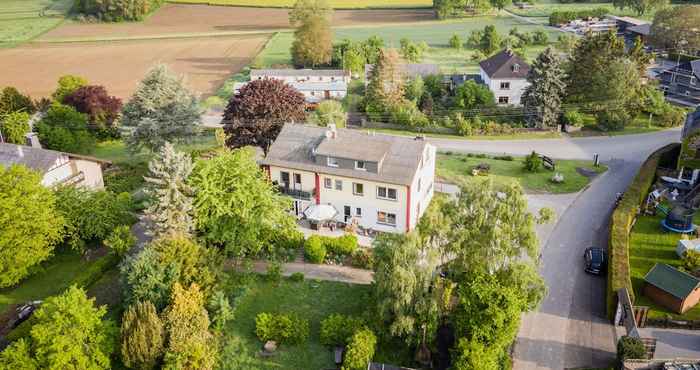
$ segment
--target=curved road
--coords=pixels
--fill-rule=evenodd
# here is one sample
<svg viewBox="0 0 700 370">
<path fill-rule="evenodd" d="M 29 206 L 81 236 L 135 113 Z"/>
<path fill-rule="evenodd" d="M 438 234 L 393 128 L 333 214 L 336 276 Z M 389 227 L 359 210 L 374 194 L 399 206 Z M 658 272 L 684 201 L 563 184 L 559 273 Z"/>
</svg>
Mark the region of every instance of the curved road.
<svg viewBox="0 0 700 370">
<path fill-rule="evenodd" d="M 552 369 L 559 370 L 571 368 L 610 366 L 615 358 L 615 329 L 605 317 L 605 278 L 595 277 L 584 273 L 582 267 L 583 250 L 591 245 L 606 246 L 609 218 L 616 193 L 624 190 L 635 175 L 643 160 L 657 148 L 680 139 L 680 129 L 674 129 L 650 134 L 569 139 L 552 139 L 512 141 L 468 141 L 441 139 L 428 139 L 443 151 L 502 153 L 525 155 L 534 150 L 554 158 L 569 159 L 591 159 L 594 153 L 600 154 L 600 159 L 609 166 L 609 171 L 594 181 L 588 189 L 581 193 L 566 211 L 562 214 L 542 250 L 541 274 L 546 281 L 548 293 L 538 311 L 525 315 L 514 348 L 514 370 Z"/>
</svg>

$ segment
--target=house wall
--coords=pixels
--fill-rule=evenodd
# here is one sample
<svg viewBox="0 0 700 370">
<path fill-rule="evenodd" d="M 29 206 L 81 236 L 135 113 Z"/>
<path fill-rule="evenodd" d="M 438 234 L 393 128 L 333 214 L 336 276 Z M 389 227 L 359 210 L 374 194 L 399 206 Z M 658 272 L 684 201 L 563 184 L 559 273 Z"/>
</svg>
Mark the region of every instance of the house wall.
<svg viewBox="0 0 700 370">
<path fill-rule="evenodd" d="M 77 159 L 70 161 L 73 162 L 76 173 L 83 172 L 85 179 L 79 185 L 88 187 L 94 189 L 104 189 L 104 183 L 103 179 L 102 168 L 100 164 L 96 162 L 85 160 Z"/>
<path fill-rule="evenodd" d="M 683 302 L 681 309 L 681 313 L 684 313 L 696 305 L 700 300 L 700 288 L 696 288 L 691 294 L 687 296 L 685 300 Z"/>
<path fill-rule="evenodd" d="M 433 145 L 427 145 L 423 157 L 421 165 L 411 186 L 411 193 L 410 218 L 409 231 L 415 228 L 420 218 L 427 208 L 434 194 L 434 177 L 435 171 L 436 149 Z"/>
<path fill-rule="evenodd" d="M 342 81 L 348 83 L 350 82 L 350 76 L 346 75 L 342 77 L 338 76 L 322 76 L 314 75 L 313 71 L 309 71 L 310 73 L 306 75 L 300 76 L 268 76 L 256 73 L 255 71 L 251 71 L 251 80 L 268 78 L 281 80 L 287 83 L 301 83 L 305 82 L 314 83 L 322 82 L 326 83 Z"/>
<path fill-rule="evenodd" d="M 643 290 L 644 294 L 655 302 L 677 313 L 681 313 L 683 304 L 682 300 L 681 300 L 666 292 L 660 289 L 655 286 L 645 282 L 645 285 Z"/>
<path fill-rule="evenodd" d="M 499 97 L 508 97 L 508 105 L 521 105 L 521 98 L 525 90 L 529 85 L 526 79 L 491 79 L 481 67 L 480 70 L 480 77 L 493 93 L 497 104 L 499 101 Z M 510 88 L 506 90 L 501 88 L 501 82 L 506 82 L 510 83 Z"/>
<path fill-rule="evenodd" d="M 318 102 L 326 99 L 326 91 L 330 99 L 343 99 L 347 94 L 347 90 L 301 90 L 297 88 L 304 96 L 307 102 Z"/>
<path fill-rule="evenodd" d="M 63 181 L 73 175 L 74 169 L 71 167 L 70 160 L 67 156 L 61 156 L 56 162 L 44 175 L 42 181 L 42 185 L 49 187 L 59 183 Z"/>
</svg>

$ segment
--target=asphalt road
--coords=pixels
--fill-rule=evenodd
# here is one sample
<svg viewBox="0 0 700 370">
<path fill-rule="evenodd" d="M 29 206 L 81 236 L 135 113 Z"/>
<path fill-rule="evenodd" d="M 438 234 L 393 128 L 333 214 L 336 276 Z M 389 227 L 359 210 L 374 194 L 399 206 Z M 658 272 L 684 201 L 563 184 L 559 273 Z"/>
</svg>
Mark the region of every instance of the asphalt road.
<svg viewBox="0 0 700 370">
<path fill-rule="evenodd" d="M 589 188 L 580 194 L 560 217 L 556 226 L 543 246 L 541 272 L 547 284 L 548 293 L 538 311 L 525 315 L 514 348 L 514 369 L 520 370 L 581 368 L 587 366 L 607 366 L 613 363 L 615 355 L 615 329 L 605 317 L 605 278 L 592 276 L 584 273 L 582 267 L 584 249 L 590 246 L 607 246 L 608 224 L 616 193 L 624 190 L 635 175 L 642 161 L 654 150 L 668 143 L 678 141 L 680 136 L 679 129 L 650 134 L 572 139 L 552 139 L 517 141 L 466 141 L 439 139 L 429 139 L 443 151 L 448 150 L 466 152 L 504 153 L 519 155 L 527 154 L 534 150 L 554 158 L 571 159 L 591 159 L 594 153 L 598 153 L 602 161 L 609 166 L 609 171 L 594 181 Z"/>
</svg>

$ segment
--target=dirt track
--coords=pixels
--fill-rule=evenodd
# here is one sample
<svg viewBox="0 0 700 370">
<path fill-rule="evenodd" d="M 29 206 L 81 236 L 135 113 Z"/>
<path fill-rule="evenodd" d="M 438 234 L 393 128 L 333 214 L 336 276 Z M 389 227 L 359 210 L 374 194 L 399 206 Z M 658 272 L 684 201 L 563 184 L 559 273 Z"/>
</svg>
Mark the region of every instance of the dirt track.
<svg viewBox="0 0 700 370">
<path fill-rule="evenodd" d="M 41 36 L 39 40 L 112 38 L 119 37 L 138 37 L 145 36 L 208 33 L 266 31 L 289 28 L 288 19 L 288 10 L 282 9 L 252 8 L 219 6 L 167 4 L 152 16 L 143 22 L 137 23 L 87 24 L 67 23 Z M 334 27 L 341 26 L 415 22 L 435 19 L 432 10 L 341 10 L 334 13 L 332 24 Z"/>
<path fill-rule="evenodd" d="M 148 69 L 155 64 L 164 63 L 180 74 L 184 74 L 190 88 L 205 95 L 213 94 L 225 79 L 248 64 L 265 42 L 266 36 L 248 36 L 246 37 L 210 37 L 205 39 L 193 38 L 188 39 L 128 41 L 92 43 L 36 44 L 9 49 L 0 49 L 0 86 L 15 86 L 21 91 L 37 98 L 50 95 L 55 88 L 57 79 L 62 75 L 75 74 L 86 78 L 93 84 L 104 85 L 111 94 L 124 98 L 128 98 Z"/>
</svg>

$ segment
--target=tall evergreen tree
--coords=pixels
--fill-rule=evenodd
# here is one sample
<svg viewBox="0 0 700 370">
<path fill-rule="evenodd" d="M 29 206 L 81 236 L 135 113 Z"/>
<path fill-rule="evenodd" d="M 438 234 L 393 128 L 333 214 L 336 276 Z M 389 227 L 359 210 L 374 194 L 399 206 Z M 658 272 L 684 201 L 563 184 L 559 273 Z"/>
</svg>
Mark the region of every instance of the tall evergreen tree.
<svg viewBox="0 0 700 370">
<path fill-rule="evenodd" d="M 374 119 L 381 119 L 386 112 L 392 107 L 396 107 L 405 101 L 405 82 L 403 73 L 400 64 L 400 56 L 396 49 L 381 49 L 377 61 L 370 72 L 369 81 L 365 95 L 365 109 L 369 116 Z"/>
<path fill-rule="evenodd" d="M 132 149 L 146 148 L 152 150 L 157 149 L 166 142 L 173 142 L 189 138 L 195 131 L 200 118 L 200 112 L 197 97 L 186 88 L 182 78 L 174 75 L 165 65 L 160 64 L 151 69 L 140 83 L 136 91 L 129 102 L 124 106 L 122 122 L 125 126 L 132 126 L 134 129 L 128 141 L 129 145 Z"/>
<path fill-rule="evenodd" d="M 528 118 L 531 126 L 542 128 L 551 128 L 557 125 L 561 111 L 562 99 L 564 95 L 566 85 L 564 80 L 565 76 L 561 61 L 552 48 L 548 48 L 540 54 L 531 66 L 527 79 L 530 84 L 524 93 L 523 99 L 526 110 L 529 113 Z"/>
<path fill-rule="evenodd" d="M 160 358 L 163 354 L 164 338 L 164 330 L 163 325 L 153 304 L 148 301 L 143 302 L 138 302 L 128 308 L 124 314 L 121 329 L 121 353 L 123 363 L 129 368 L 147 370 L 153 369 L 157 364 Z"/>
<path fill-rule="evenodd" d="M 193 191 L 187 182 L 188 178 L 192 171 L 193 165 L 191 158 L 187 153 L 176 151 L 171 143 L 166 142 L 160 150 L 158 156 L 149 163 L 149 174 L 145 179 L 148 184 L 148 193 L 153 197 L 153 201 L 145 213 L 152 222 L 150 230 L 153 236 L 158 237 L 173 234 L 190 235 L 193 229 L 193 221 L 191 215 L 193 201 L 192 197 Z"/>
</svg>

